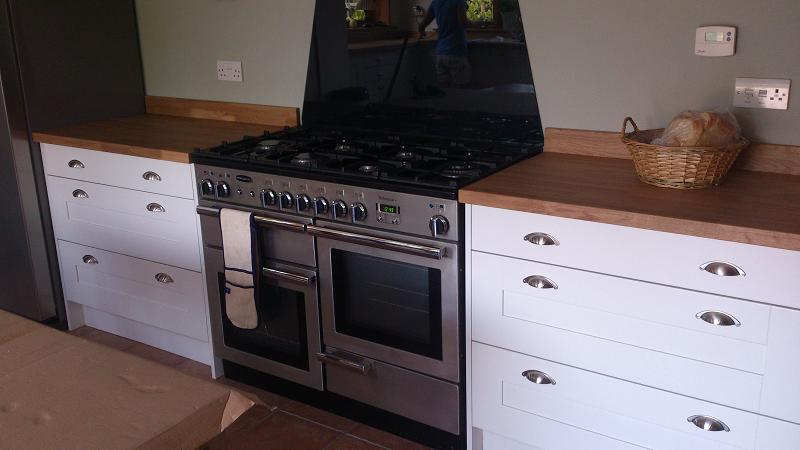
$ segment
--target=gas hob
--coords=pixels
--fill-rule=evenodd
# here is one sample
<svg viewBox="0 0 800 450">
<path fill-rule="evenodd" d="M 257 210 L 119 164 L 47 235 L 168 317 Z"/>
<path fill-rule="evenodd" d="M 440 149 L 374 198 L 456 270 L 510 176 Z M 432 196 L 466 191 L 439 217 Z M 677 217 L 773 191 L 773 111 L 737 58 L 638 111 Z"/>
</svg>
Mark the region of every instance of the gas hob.
<svg viewBox="0 0 800 450">
<path fill-rule="evenodd" d="M 418 193 L 454 199 L 458 189 L 505 167 L 540 152 L 542 145 L 540 126 L 531 124 L 531 118 L 510 116 L 431 112 L 414 120 L 397 114 L 394 126 L 386 113 L 379 115 L 374 112 L 334 126 L 326 126 L 309 129 L 292 129 L 245 138 L 236 142 L 226 142 L 216 147 L 192 153 L 192 162 L 222 167 L 364 186 L 400 192 Z"/>
</svg>

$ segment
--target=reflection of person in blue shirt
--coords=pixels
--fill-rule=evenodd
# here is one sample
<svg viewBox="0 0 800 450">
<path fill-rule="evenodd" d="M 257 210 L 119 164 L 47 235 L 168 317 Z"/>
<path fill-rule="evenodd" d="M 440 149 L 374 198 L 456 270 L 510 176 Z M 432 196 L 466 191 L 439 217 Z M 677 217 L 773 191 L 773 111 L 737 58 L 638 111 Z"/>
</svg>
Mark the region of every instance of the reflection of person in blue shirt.
<svg viewBox="0 0 800 450">
<path fill-rule="evenodd" d="M 467 55 L 467 45 L 466 32 L 467 18 L 466 14 L 467 8 L 467 0 L 432 0 L 425 16 L 419 26 L 420 37 L 425 37 L 425 30 L 435 18 L 437 23 L 438 33 L 436 51 L 436 65 L 437 81 L 441 87 L 464 87 L 470 83 L 470 67 Z"/>
</svg>

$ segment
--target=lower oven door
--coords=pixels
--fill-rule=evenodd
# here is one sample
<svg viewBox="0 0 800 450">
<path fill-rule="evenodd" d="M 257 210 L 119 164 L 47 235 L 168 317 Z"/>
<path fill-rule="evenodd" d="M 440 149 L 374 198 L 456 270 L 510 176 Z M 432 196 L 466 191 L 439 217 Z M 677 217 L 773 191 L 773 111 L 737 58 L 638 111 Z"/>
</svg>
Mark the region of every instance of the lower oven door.
<svg viewBox="0 0 800 450">
<path fill-rule="evenodd" d="M 321 348 L 319 325 L 317 273 L 314 268 L 266 258 L 266 252 L 258 249 L 256 259 L 259 263 L 260 273 L 255 273 L 255 298 L 258 315 L 258 327 L 252 330 L 238 328 L 232 324 L 225 313 L 225 284 L 223 250 L 204 238 L 204 252 L 214 351 L 215 357 L 234 362 L 274 376 L 317 389 L 323 390 L 322 365 L 316 357 Z M 291 223 L 284 220 L 274 223 L 269 222 L 269 218 L 257 217 L 255 222 L 259 227 L 253 238 L 259 241 L 254 247 L 259 248 L 262 243 L 281 238 L 294 239 L 301 246 L 305 246 L 301 237 L 314 241 L 310 236 L 304 234 L 304 223 L 293 229 Z M 213 221 L 208 208 L 202 221 L 204 236 L 219 226 L 218 219 Z"/>
<path fill-rule="evenodd" d="M 459 359 L 459 257 L 457 245 L 428 239 L 410 238 L 389 233 L 370 232 L 366 234 L 360 228 L 327 224 L 307 227 L 309 233 L 316 236 L 320 278 L 320 295 L 324 341 L 326 345 L 407 369 L 454 382 L 460 382 Z"/>
</svg>

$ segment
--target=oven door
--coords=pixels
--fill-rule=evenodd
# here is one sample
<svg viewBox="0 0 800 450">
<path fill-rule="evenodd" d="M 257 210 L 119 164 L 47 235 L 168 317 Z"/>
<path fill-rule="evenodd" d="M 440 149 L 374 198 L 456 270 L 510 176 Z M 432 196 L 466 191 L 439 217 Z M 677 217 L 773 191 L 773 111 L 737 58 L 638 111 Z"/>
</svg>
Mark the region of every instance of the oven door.
<svg viewBox="0 0 800 450">
<path fill-rule="evenodd" d="M 225 297 L 223 291 L 225 287 L 223 250 L 220 245 L 218 209 L 198 207 L 204 238 L 204 252 L 212 336 L 215 356 L 281 378 L 317 389 L 323 390 L 322 366 L 316 357 L 321 348 L 319 325 L 319 311 L 317 277 L 315 268 L 287 261 L 307 258 L 309 253 L 313 259 L 313 238 L 305 233 L 305 223 L 295 222 L 288 218 L 254 216 L 258 229 L 254 234 L 256 254 L 260 273 L 254 274 L 256 307 L 259 319 L 257 328 L 250 330 L 235 327 L 225 315 Z M 273 242 L 293 242 L 293 253 L 300 251 L 302 255 L 282 254 L 281 246 Z"/>
<path fill-rule="evenodd" d="M 457 245 L 428 239 L 400 237 L 396 234 L 370 231 L 368 235 L 360 228 L 326 223 L 322 225 L 306 227 L 309 233 L 316 236 L 320 278 L 320 295 L 324 341 L 326 345 L 432 376 L 456 382 L 460 382 L 459 363 L 459 255 Z"/>
</svg>

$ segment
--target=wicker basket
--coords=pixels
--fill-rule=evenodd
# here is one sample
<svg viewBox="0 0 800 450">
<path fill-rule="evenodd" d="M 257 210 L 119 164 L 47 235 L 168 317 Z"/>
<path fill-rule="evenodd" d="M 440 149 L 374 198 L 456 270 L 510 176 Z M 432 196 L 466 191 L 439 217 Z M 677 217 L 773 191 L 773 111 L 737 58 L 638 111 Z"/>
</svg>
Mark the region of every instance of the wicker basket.
<svg viewBox="0 0 800 450">
<path fill-rule="evenodd" d="M 632 118 L 626 116 L 621 132 L 622 142 L 627 145 L 632 157 L 637 174 L 641 181 L 657 186 L 679 189 L 696 189 L 719 185 L 741 151 L 749 145 L 749 141 L 743 137 L 736 143 L 725 148 L 705 147 L 669 147 L 650 144 L 651 141 L 662 133 L 663 129 L 640 130 Z M 628 122 L 633 126 L 633 132 L 626 133 Z"/>
</svg>

